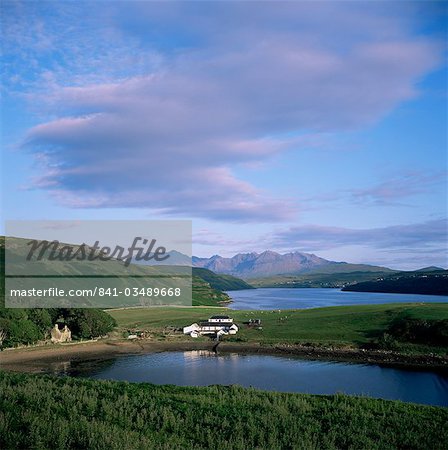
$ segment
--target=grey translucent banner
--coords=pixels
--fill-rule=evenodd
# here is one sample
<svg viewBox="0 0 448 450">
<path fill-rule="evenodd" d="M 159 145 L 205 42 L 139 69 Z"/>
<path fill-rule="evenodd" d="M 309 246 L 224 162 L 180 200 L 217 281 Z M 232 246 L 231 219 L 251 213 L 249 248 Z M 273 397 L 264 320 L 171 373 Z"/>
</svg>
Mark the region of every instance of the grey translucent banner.
<svg viewBox="0 0 448 450">
<path fill-rule="evenodd" d="M 6 226 L 5 251 L 5 305 L 12 308 L 33 307 L 87 307 L 96 308 L 173 305 L 192 305 L 191 232 L 191 221 L 174 221 L 7 221 Z"/>
</svg>

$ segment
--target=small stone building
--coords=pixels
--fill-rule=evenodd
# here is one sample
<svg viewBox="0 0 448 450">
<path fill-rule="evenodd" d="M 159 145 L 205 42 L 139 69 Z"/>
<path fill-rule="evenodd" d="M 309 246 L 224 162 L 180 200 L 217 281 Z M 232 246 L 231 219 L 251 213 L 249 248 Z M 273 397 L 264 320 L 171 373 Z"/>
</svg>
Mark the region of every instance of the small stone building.
<svg viewBox="0 0 448 450">
<path fill-rule="evenodd" d="M 60 330 L 58 324 L 55 324 L 54 328 L 51 331 L 51 342 L 54 343 L 58 343 L 69 342 L 72 340 L 71 336 L 71 332 L 69 328 L 68 328 L 66 324 L 62 330 Z"/>
</svg>

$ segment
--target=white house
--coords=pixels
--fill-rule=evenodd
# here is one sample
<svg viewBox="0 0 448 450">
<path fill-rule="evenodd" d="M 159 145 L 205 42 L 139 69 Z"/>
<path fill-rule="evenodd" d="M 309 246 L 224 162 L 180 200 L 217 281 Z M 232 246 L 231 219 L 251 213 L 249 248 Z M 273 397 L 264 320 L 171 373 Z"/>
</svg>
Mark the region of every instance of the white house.
<svg viewBox="0 0 448 450">
<path fill-rule="evenodd" d="M 214 316 L 210 317 L 207 321 L 201 321 L 199 324 L 195 323 L 189 326 L 183 328 L 183 333 L 188 334 L 192 337 L 197 337 L 200 335 L 215 334 L 219 336 L 226 334 L 230 334 L 235 335 L 238 331 L 238 326 L 234 323 L 232 318 L 223 315 L 221 316 Z"/>
<path fill-rule="evenodd" d="M 183 328 L 183 332 L 184 334 L 188 334 L 192 337 L 196 337 L 195 338 L 199 336 L 199 332 L 201 328 L 197 323 L 194 323 L 191 325 Z"/>
<path fill-rule="evenodd" d="M 213 323 L 227 323 L 232 322 L 233 324 L 233 319 L 226 315 L 215 315 L 217 316 L 212 316 L 208 321 L 208 322 Z"/>
</svg>

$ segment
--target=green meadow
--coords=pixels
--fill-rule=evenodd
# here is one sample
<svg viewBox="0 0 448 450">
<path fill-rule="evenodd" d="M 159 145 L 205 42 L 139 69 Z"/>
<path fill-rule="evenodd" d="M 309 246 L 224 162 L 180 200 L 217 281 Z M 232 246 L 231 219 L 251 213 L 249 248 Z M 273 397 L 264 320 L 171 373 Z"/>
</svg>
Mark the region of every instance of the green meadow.
<svg viewBox="0 0 448 450">
<path fill-rule="evenodd" d="M 302 343 L 361 346 L 381 336 L 394 320 L 404 318 L 431 320 L 448 319 L 448 303 L 420 304 L 410 303 L 408 304 L 358 305 L 296 310 L 250 311 L 240 311 L 223 308 L 166 308 L 128 309 L 109 311 L 117 322 L 119 329 L 146 329 L 155 332 L 162 331 L 169 326 L 182 327 L 215 314 L 229 314 L 241 328 L 238 334 L 230 339 L 246 342 L 257 342 L 269 344 L 282 343 Z M 256 318 L 262 319 L 262 329 L 249 328 L 243 323 Z"/>
</svg>

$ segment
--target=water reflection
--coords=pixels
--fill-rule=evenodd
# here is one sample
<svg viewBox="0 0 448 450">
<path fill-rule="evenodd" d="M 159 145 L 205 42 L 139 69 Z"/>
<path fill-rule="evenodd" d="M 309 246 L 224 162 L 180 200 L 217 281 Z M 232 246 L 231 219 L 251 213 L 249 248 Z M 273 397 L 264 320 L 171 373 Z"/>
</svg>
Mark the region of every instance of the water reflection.
<svg viewBox="0 0 448 450">
<path fill-rule="evenodd" d="M 261 389 L 288 392 L 299 392 L 317 394 L 333 394 L 338 392 L 388 399 L 397 399 L 409 402 L 448 406 L 448 376 L 435 372 L 398 369 L 375 365 L 303 360 L 298 358 L 252 354 L 217 354 L 203 350 L 181 352 L 165 352 L 150 354 L 119 357 L 115 359 L 103 360 L 78 361 L 56 365 L 50 368 L 52 374 L 58 370 L 59 374 L 100 379 L 123 380 L 133 382 L 148 382 L 158 384 L 172 384 L 186 386 L 203 386 L 215 384 L 229 385 L 234 384 L 256 387 Z"/>
</svg>

